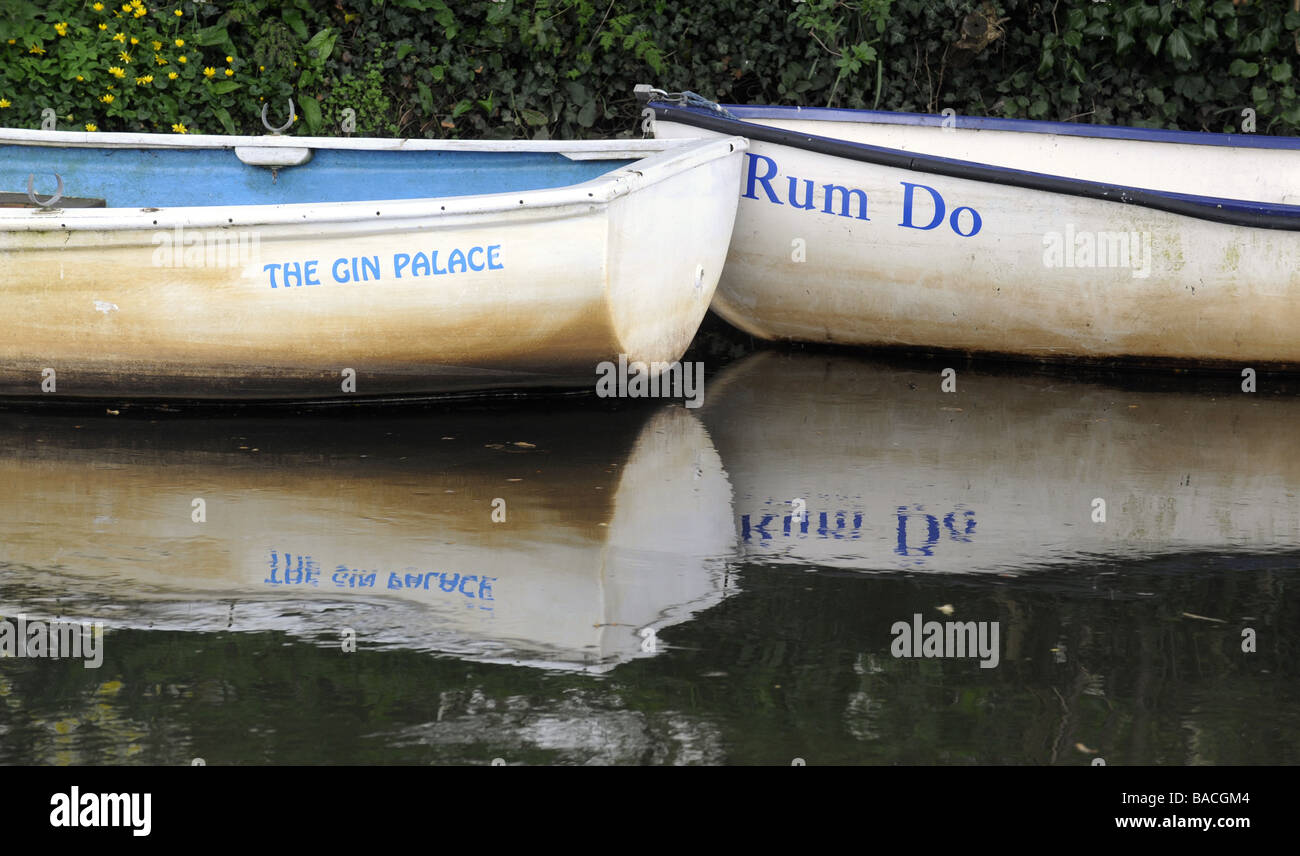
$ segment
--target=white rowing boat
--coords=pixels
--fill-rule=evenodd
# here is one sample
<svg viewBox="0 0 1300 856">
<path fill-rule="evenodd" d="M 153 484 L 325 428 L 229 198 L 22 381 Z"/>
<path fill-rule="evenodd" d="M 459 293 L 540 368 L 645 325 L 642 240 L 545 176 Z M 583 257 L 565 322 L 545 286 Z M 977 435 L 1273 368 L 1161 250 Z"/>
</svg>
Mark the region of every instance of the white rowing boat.
<svg viewBox="0 0 1300 856">
<path fill-rule="evenodd" d="M 0 310 L 7 327 L 0 349 L 0 395 L 97 398 L 294 399 L 593 384 L 597 365 L 620 357 L 651 364 L 675 362 L 689 345 L 716 286 L 732 227 L 744 140 L 503 142 L 110 134 L 0 130 L 0 217 Z M 11 207 L 26 188 L 32 196 L 27 208 Z"/>
<path fill-rule="evenodd" d="M 1296 364 L 1300 357 L 1300 139 L 865 111 L 711 105 L 696 96 L 671 102 L 660 94 L 648 109 L 648 122 L 657 138 L 742 135 L 751 141 L 738 191 L 740 203 L 731 249 L 713 307 L 727 321 L 758 337 L 865 346 L 897 346 L 998 353 L 1023 357 Z"/>
</svg>

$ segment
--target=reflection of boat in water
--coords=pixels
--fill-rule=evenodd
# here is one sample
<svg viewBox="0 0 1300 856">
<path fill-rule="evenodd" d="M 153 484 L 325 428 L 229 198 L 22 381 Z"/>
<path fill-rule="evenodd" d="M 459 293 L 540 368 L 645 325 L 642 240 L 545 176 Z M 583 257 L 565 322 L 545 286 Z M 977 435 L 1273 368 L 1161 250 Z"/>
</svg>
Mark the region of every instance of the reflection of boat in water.
<svg viewBox="0 0 1300 856">
<path fill-rule="evenodd" d="M 1194 550 L 1295 548 L 1300 542 L 1300 462 L 1290 427 L 1300 420 L 1300 401 L 1241 392 L 1231 379 L 1222 395 L 1133 391 L 1048 377 L 958 373 L 955 393 L 942 393 L 940 370 L 912 371 L 841 355 L 783 355 L 765 351 L 730 366 L 710 385 L 700 414 L 731 478 L 741 549 L 749 559 L 853 569 L 961 572 L 1013 572 L 1037 565 L 1095 557 L 1128 557 Z"/>
<path fill-rule="evenodd" d="M 680 622 L 732 591 L 724 567 L 735 541 L 728 481 L 700 423 L 680 405 L 615 413 L 587 410 L 544 413 L 460 413 L 354 420 L 114 420 L 74 426 L 70 419 L 0 414 L 0 610 L 38 612 L 57 595 L 59 608 L 116 626 L 196 630 L 278 630 L 340 644 L 345 627 L 355 630 L 358 647 L 389 645 L 448 652 L 470 658 L 599 671 L 656 649 L 648 629 Z"/>
</svg>

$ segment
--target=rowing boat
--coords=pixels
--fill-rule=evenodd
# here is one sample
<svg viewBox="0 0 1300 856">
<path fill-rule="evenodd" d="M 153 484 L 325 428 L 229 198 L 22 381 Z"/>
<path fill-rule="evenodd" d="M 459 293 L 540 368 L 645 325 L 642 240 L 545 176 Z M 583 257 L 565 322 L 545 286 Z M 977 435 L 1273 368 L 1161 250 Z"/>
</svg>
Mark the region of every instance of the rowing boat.
<svg viewBox="0 0 1300 856">
<path fill-rule="evenodd" d="M 689 345 L 717 284 L 733 221 L 744 140 L 678 141 L 498 142 L 82 133 L 0 129 L 0 292 L 6 334 L 0 344 L 0 395 L 71 398 L 318 399 L 524 387 L 591 386 L 599 363 L 618 359 L 665 364 L 678 360 Z"/>
<path fill-rule="evenodd" d="M 862 346 L 887 346 L 997 353 L 1029 358 L 1296 364 L 1300 353 L 1300 138 L 1174 131 L 1051 122 L 791 107 L 717 106 L 695 96 L 673 98 L 639 86 L 649 103 L 646 123 L 658 138 L 741 135 L 749 139 L 733 242 L 712 308 L 731 323 L 757 337 Z"/>
</svg>

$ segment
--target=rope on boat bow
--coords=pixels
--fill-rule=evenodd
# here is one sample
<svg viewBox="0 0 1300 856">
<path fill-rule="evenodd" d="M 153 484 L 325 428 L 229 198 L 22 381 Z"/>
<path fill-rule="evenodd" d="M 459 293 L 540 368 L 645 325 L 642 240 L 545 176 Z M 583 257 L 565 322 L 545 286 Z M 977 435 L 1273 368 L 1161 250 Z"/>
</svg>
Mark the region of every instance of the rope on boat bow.
<svg viewBox="0 0 1300 856">
<path fill-rule="evenodd" d="M 698 94 L 691 91 L 684 91 L 672 93 L 643 84 L 639 84 L 634 87 L 634 94 L 639 102 L 644 105 L 651 101 L 704 109 L 728 119 L 737 118 L 718 103 L 709 100 Z"/>
</svg>

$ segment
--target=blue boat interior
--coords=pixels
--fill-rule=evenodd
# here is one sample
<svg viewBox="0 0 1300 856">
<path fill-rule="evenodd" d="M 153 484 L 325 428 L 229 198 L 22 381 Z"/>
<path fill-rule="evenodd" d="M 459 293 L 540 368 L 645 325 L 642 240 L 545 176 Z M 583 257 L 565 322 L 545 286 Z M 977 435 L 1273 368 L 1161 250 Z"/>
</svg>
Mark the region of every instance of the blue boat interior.
<svg viewBox="0 0 1300 856">
<path fill-rule="evenodd" d="M 634 162 L 626 159 L 573 160 L 559 153 L 537 152 L 316 150 L 308 163 L 276 170 L 244 164 L 231 149 L 126 149 L 9 145 L 0 147 L 0 191 L 26 193 L 29 175 L 34 175 L 34 190 L 42 200 L 56 192 L 55 173 L 64 179 L 64 196 L 103 199 L 107 207 L 157 207 L 320 203 L 444 197 L 546 189 L 581 183 Z"/>
</svg>

